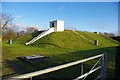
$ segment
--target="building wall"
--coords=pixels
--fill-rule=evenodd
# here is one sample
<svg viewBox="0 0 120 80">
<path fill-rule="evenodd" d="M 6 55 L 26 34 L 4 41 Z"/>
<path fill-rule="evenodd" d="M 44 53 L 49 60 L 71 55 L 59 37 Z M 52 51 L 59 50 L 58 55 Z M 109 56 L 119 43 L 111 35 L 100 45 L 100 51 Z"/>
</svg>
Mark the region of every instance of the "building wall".
<svg viewBox="0 0 120 80">
<path fill-rule="evenodd" d="M 54 31 L 57 31 L 57 21 L 53 21 L 54 23 Z"/>
<path fill-rule="evenodd" d="M 57 31 L 64 31 L 64 21 L 57 20 Z"/>
<path fill-rule="evenodd" d="M 54 30 L 55 32 L 60 31 L 64 31 L 64 21 L 58 20 L 53 20 L 55 21 L 51 21 L 50 24 L 50 29 L 52 26 L 53 28 L 52 23 L 54 23 Z"/>
</svg>

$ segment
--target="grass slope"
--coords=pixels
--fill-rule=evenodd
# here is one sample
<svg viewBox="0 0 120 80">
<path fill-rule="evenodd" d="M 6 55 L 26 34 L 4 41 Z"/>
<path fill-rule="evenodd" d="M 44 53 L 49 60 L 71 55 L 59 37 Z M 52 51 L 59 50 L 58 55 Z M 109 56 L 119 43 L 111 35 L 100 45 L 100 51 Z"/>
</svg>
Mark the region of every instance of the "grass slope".
<svg viewBox="0 0 120 80">
<path fill-rule="evenodd" d="M 99 48 L 104 47 L 116 46 L 118 42 L 111 39 L 107 37 L 105 37 L 99 34 L 87 32 L 83 32 L 77 31 L 78 34 L 81 34 L 79 35 L 78 35 L 73 32 L 74 31 L 68 30 L 63 31 L 65 32 L 55 32 L 43 37 L 44 38 L 42 38 L 38 40 L 32 44 L 31 44 L 32 46 L 43 47 L 52 47 L 67 48 L 77 48 L 82 50 L 91 49 Z M 84 36 L 84 37 L 88 38 L 88 39 L 93 41 L 94 43 L 94 40 L 98 40 L 99 42 L 99 46 L 97 46 L 92 43 L 91 43 L 87 40 L 81 37 L 80 35 Z"/>
<path fill-rule="evenodd" d="M 3 72 L 2 75 L 3 77 L 7 77 L 20 74 L 31 72 L 38 70 L 43 69 L 54 66 L 78 60 L 95 55 L 102 53 L 108 53 L 108 63 L 107 67 L 108 71 L 107 77 L 109 78 L 113 78 L 114 77 L 115 63 L 115 50 L 117 49 L 114 47 L 118 45 L 118 42 L 112 40 L 107 37 L 103 37 L 102 35 L 88 32 L 82 32 L 78 31 L 79 34 L 83 35 L 89 39 L 93 41 L 95 39 L 99 41 L 99 46 L 96 46 L 90 43 L 89 42 L 78 35 L 69 30 L 67 30 L 63 32 L 58 32 L 52 33 L 40 39 L 34 43 L 30 46 L 26 46 L 24 45 L 25 43 L 33 38 L 32 34 L 19 37 L 14 40 L 13 44 L 10 45 L 5 42 L 3 42 L 2 47 L 2 68 Z M 71 69 L 62 71 L 53 73 L 55 74 L 44 75 L 40 77 L 43 77 L 49 78 L 54 77 L 61 77 L 65 78 L 78 77 L 80 74 L 80 66 L 76 66 Z M 49 58 L 49 59 L 45 61 L 38 64 L 38 63 L 32 65 L 24 63 L 17 59 L 17 57 L 28 56 L 37 55 L 35 54 L 40 54 L 45 56 Z M 85 69 L 86 72 L 88 68 L 88 66 L 91 67 L 95 61 L 91 62 L 89 62 L 83 65 L 87 65 Z M 67 75 L 68 71 L 70 71 L 69 74 L 68 73 Z M 72 74 L 72 73 L 76 73 L 77 74 Z M 62 75 L 59 75 L 60 74 Z"/>
</svg>

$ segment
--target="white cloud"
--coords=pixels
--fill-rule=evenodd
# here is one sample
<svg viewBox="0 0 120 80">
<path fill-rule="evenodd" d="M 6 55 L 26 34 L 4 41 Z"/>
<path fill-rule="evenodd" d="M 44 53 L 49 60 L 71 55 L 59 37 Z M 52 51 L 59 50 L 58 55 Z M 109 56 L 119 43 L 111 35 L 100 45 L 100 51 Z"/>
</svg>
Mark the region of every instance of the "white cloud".
<svg viewBox="0 0 120 80">
<path fill-rule="evenodd" d="M 39 26 L 35 25 L 32 25 L 28 27 L 34 27 L 38 29 L 39 30 L 41 30 Z"/>
<path fill-rule="evenodd" d="M 25 27 L 28 26 L 22 23 L 17 23 L 14 25 L 22 27 Z"/>
<path fill-rule="evenodd" d="M 21 22 L 25 23 L 27 21 L 25 20 L 21 20 Z"/>
<path fill-rule="evenodd" d="M 26 29 L 27 25 L 23 23 L 17 23 L 15 24 L 16 30 L 17 31 L 21 31 Z"/>
<path fill-rule="evenodd" d="M 21 18 L 23 16 L 18 15 L 16 16 L 14 17 L 16 18 Z"/>
<path fill-rule="evenodd" d="M 59 5 L 58 10 L 62 10 L 66 8 L 64 6 L 60 6 Z"/>
<path fill-rule="evenodd" d="M 15 23 L 16 32 L 17 30 L 18 32 L 21 31 L 26 31 L 26 28 L 29 27 L 35 27 L 39 30 L 44 30 L 44 28 L 40 27 L 37 25 L 27 25 L 23 23 Z"/>
<path fill-rule="evenodd" d="M 15 24 L 16 23 L 25 23 L 27 21 L 21 17 L 23 16 L 18 15 L 14 17 Z"/>
<path fill-rule="evenodd" d="M 39 30 L 47 30 L 41 26 L 35 25 L 30 25 L 26 27 L 34 27 L 38 29 Z"/>
</svg>

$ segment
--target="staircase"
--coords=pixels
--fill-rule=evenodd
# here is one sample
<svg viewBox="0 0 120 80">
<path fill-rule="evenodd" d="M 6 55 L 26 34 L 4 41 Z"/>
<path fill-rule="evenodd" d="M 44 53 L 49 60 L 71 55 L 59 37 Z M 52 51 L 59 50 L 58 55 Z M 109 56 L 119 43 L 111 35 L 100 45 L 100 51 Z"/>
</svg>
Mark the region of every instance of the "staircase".
<svg viewBox="0 0 120 80">
<path fill-rule="evenodd" d="M 25 44 L 27 45 L 31 44 L 41 38 L 47 35 L 48 34 L 52 33 L 53 31 L 54 33 L 54 28 L 52 28 L 54 27 L 50 28 L 47 30 L 46 30 L 40 34 L 39 35 L 28 42 Z"/>
</svg>

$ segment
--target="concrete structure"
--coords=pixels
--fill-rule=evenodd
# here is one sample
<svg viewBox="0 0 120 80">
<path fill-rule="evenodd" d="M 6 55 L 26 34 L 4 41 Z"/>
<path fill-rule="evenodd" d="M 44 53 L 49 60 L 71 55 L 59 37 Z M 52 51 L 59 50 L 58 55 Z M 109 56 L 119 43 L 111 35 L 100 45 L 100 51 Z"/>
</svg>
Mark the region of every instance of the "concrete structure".
<svg viewBox="0 0 120 80">
<path fill-rule="evenodd" d="M 99 32 L 95 32 L 93 33 L 99 34 Z"/>
<path fill-rule="evenodd" d="M 64 31 L 64 21 L 60 20 L 52 20 L 54 21 L 50 21 L 50 28 L 47 30 L 46 30 L 40 34 L 39 35 L 28 42 L 25 44 L 27 45 L 31 44 L 41 38 L 53 32 L 59 32 Z"/>
<path fill-rule="evenodd" d="M 54 27 L 54 32 L 64 31 L 64 21 L 60 20 L 52 20 L 54 21 L 50 21 L 50 28 Z"/>
</svg>

